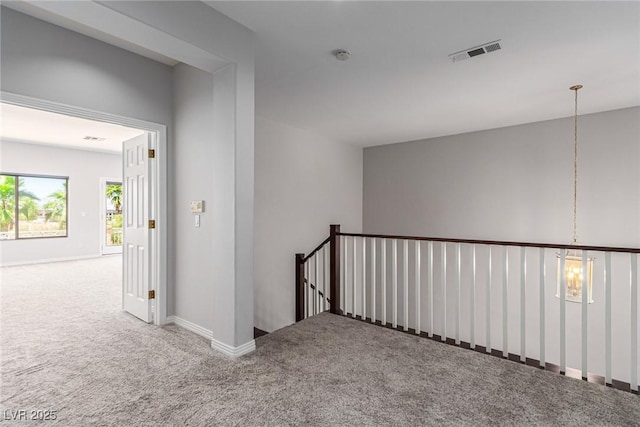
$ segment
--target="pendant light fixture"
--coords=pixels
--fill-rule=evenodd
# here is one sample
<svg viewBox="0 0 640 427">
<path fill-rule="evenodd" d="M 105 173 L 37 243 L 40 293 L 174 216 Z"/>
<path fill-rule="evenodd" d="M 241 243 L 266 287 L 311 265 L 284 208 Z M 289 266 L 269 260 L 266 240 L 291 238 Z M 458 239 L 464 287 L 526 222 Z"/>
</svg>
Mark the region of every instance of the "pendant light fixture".
<svg viewBox="0 0 640 427">
<path fill-rule="evenodd" d="M 558 264 L 557 291 L 556 296 L 560 298 L 560 287 L 562 283 L 561 273 L 564 275 L 565 283 L 565 297 L 567 301 L 576 302 L 582 302 L 582 293 L 583 286 L 587 286 L 587 299 L 588 303 L 593 303 L 592 292 L 593 258 L 587 258 L 586 267 L 586 272 L 582 257 L 582 250 L 567 249 L 565 253 L 565 262 L 564 271 L 562 271 L 561 260 L 561 255 L 558 253 Z M 573 181 L 573 238 L 572 245 L 578 245 L 577 232 L 577 199 L 578 177 L 578 90 L 584 87 L 581 85 L 570 86 L 570 90 L 574 91 L 575 95 L 574 130 L 574 160 L 573 164 L 574 168 Z"/>
</svg>

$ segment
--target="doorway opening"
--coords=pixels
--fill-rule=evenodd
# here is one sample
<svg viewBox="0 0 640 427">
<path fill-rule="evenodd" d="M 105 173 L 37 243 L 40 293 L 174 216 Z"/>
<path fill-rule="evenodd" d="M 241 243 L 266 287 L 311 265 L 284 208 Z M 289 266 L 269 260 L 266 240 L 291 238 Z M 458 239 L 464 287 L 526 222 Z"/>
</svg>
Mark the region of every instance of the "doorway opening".
<svg viewBox="0 0 640 427">
<path fill-rule="evenodd" d="M 122 254 L 123 232 L 122 191 L 122 177 L 117 178 L 101 178 L 100 191 L 101 208 L 100 212 L 101 218 L 101 255 Z"/>
<path fill-rule="evenodd" d="M 65 235 L 52 239 L 31 238 L 24 232 L 20 243 L 6 239 L 0 239 L 0 266 L 32 264 L 47 262 L 79 260 L 110 255 L 120 259 L 121 270 L 115 273 L 120 283 L 122 308 L 146 322 L 157 324 L 166 323 L 166 233 L 165 166 L 166 126 L 7 93 L 0 92 L 1 97 L 3 162 L 0 166 L 0 173 L 13 176 L 30 175 L 65 176 L 68 213 L 65 223 Z M 38 126 L 27 125 L 35 121 L 16 120 L 16 114 L 27 111 L 38 116 Z M 9 215 L 24 216 L 25 209 L 19 209 L 23 199 L 16 198 L 15 209 L 9 209 Z M 81 123 L 95 128 L 72 129 L 69 125 Z M 59 121 L 57 130 L 49 128 L 50 122 Z M 37 208 L 38 200 L 30 197 L 29 202 Z M 47 221 L 48 217 L 43 207 L 42 221 Z M 32 154 L 27 156 L 20 154 L 28 152 Z M 21 193 L 21 187 L 13 192 Z"/>
</svg>

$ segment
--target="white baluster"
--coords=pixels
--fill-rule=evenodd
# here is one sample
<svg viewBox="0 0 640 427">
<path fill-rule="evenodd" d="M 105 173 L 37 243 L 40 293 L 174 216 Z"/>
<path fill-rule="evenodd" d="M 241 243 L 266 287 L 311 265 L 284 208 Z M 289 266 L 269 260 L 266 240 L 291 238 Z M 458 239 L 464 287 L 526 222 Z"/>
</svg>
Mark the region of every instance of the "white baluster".
<svg viewBox="0 0 640 427">
<path fill-rule="evenodd" d="M 434 256 L 433 251 L 433 242 L 429 240 L 428 245 L 428 288 L 429 310 L 429 328 L 428 335 L 431 339 L 433 337 L 434 325 L 434 311 L 433 288 L 434 265 L 433 260 Z"/>
<path fill-rule="evenodd" d="M 461 298 L 461 244 L 457 243 L 455 247 L 456 251 L 455 268 L 456 297 L 455 312 L 455 342 L 458 346 L 460 343 L 460 334 Z"/>
<path fill-rule="evenodd" d="M 367 294 L 366 289 L 366 238 L 363 237 L 362 240 L 362 281 L 362 319 L 366 321 L 366 298 Z"/>
<path fill-rule="evenodd" d="M 524 363 L 526 360 L 526 293 L 526 248 L 521 246 L 520 268 L 520 342 L 520 361 Z"/>
<path fill-rule="evenodd" d="M 372 286 L 371 301 L 372 299 L 371 306 L 372 311 L 371 318 L 371 322 L 375 324 L 376 318 L 376 239 L 372 237 L 371 242 L 371 282 Z"/>
<path fill-rule="evenodd" d="M 327 269 L 328 265 L 327 260 L 328 256 L 327 252 L 328 252 L 329 245 L 325 244 L 323 251 L 323 290 L 324 298 L 323 296 L 321 307 L 322 307 L 322 311 L 326 311 L 328 309 L 327 304 L 327 300 L 330 298 L 328 290 L 329 290 L 328 281 L 328 277 L 329 275 Z"/>
<path fill-rule="evenodd" d="M 314 315 L 317 314 L 319 309 L 318 304 L 318 300 L 319 296 L 318 291 L 319 291 L 318 270 L 319 261 L 318 257 L 320 253 L 316 252 L 313 257 L 314 261 L 314 298 L 313 307 Z"/>
<path fill-rule="evenodd" d="M 392 243 L 392 286 L 393 290 L 392 299 L 392 315 L 393 313 L 392 324 L 393 328 L 397 328 L 398 306 L 397 296 L 398 288 L 397 277 L 398 273 L 397 256 L 397 240 L 393 238 Z"/>
<path fill-rule="evenodd" d="M 545 310 L 545 299 L 546 295 L 545 288 L 546 271 L 545 248 L 540 248 L 539 252 L 540 262 L 539 270 L 540 282 L 539 290 L 540 308 L 540 317 L 539 321 L 540 325 L 539 327 L 540 331 L 540 350 L 539 367 L 546 368 L 546 355 L 545 318 L 546 315 Z"/>
<path fill-rule="evenodd" d="M 442 241 L 441 248 L 441 268 L 442 274 L 441 287 L 443 303 L 442 306 L 442 326 L 441 339 L 443 342 L 446 341 L 447 328 L 446 327 L 447 308 L 446 279 L 446 249 L 447 243 Z"/>
<path fill-rule="evenodd" d="M 409 291 L 408 268 L 408 240 L 405 239 L 403 242 L 403 296 L 404 302 L 403 307 L 404 317 L 403 326 L 405 331 L 408 331 L 409 327 Z"/>
<path fill-rule="evenodd" d="M 352 315 L 355 319 L 356 315 L 356 294 L 357 272 L 357 250 L 356 252 L 357 246 L 356 238 L 354 235 L 352 245 L 352 287 L 351 289 L 352 293 L 351 297 L 352 305 Z"/>
<path fill-rule="evenodd" d="M 322 296 L 320 298 L 319 304 L 321 313 L 325 311 L 325 301 L 328 295 L 327 291 L 326 280 L 327 275 L 326 272 L 326 246 L 322 246 L 324 247 L 320 250 L 321 256 L 320 268 L 321 274 L 321 278 L 320 282 L 322 283 L 322 288 L 321 292 Z"/>
<path fill-rule="evenodd" d="M 416 303 L 415 310 L 416 310 L 415 333 L 419 336 L 421 327 L 420 323 L 421 309 L 420 305 L 421 295 L 420 264 L 421 266 L 420 251 L 421 242 L 417 239 L 415 242 L 415 305 Z"/>
<path fill-rule="evenodd" d="M 503 262 L 502 301 L 503 311 L 502 315 L 503 337 L 503 357 L 508 358 L 508 247 L 504 245 L 503 250 Z"/>
<path fill-rule="evenodd" d="M 633 253 L 629 255 L 631 256 L 630 280 L 630 296 L 631 300 L 630 304 L 631 314 L 631 326 L 630 330 L 631 334 L 630 341 L 631 352 L 630 357 L 630 363 L 631 367 L 630 372 L 630 384 L 631 390 L 637 392 L 639 387 L 638 378 L 638 269 L 637 254 Z"/>
<path fill-rule="evenodd" d="M 475 330 L 475 315 L 476 293 L 476 245 L 472 245 L 472 277 L 470 293 L 470 345 L 471 349 L 475 349 L 476 345 Z"/>
<path fill-rule="evenodd" d="M 331 281 L 330 277 L 331 255 L 330 246 L 328 243 L 326 246 L 326 251 L 325 255 L 326 261 L 326 268 L 325 272 L 326 282 L 325 284 L 327 291 L 325 295 L 325 310 L 330 310 L 330 299 L 332 298 L 331 293 L 331 285 L 330 287 Z"/>
<path fill-rule="evenodd" d="M 605 278 L 605 384 L 610 385 L 612 384 L 612 356 L 611 352 L 612 330 L 612 321 L 611 298 L 612 289 L 611 288 L 612 279 L 611 258 L 611 252 L 605 252 L 605 270 L 604 274 Z"/>
<path fill-rule="evenodd" d="M 491 352 L 491 300 L 492 278 L 492 248 L 490 245 L 488 248 L 488 264 L 487 275 L 486 298 L 486 339 L 486 352 L 490 354 Z"/>
<path fill-rule="evenodd" d="M 347 299 L 348 270 L 348 237 L 343 235 L 342 239 L 343 245 L 343 249 L 342 254 L 343 258 L 342 267 L 343 279 L 341 282 L 341 288 L 340 292 L 341 298 L 341 308 L 344 315 L 346 315 L 348 306 Z"/>
<path fill-rule="evenodd" d="M 587 251 L 582 251 L 582 266 L 583 278 L 582 282 L 581 309 L 581 361 L 582 379 L 587 381 L 588 363 L 588 340 L 587 336 L 588 324 L 588 307 L 589 303 L 587 294 L 588 286 L 587 287 L 589 273 L 587 269 L 588 261 L 587 257 L 588 255 Z"/>
<path fill-rule="evenodd" d="M 387 257 L 386 255 L 387 243 L 386 239 L 381 239 L 381 265 L 380 263 L 381 271 L 381 278 L 382 284 L 381 295 L 382 325 L 386 327 L 387 321 L 387 305 L 386 276 Z"/>
<path fill-rule="evenodd" d="M 565 272 L 566 264 L 566 250 L 562 249 L 560 253 L 560 326 L 560 374 L 566 374 L 566 331 L 565 327 L 566 317 L 566 276 Z"/>
<path fill-rule="evenodd" d="M 304 318 L 310 317 L 311 310 L 309 306 L 310 302 L 310 287 L 309 264 L 309 260 L 304 262 L 304 292 L 305 296 L 304 300 L 305 304 L 304 303 L 305 309 Z"/>
</svg>

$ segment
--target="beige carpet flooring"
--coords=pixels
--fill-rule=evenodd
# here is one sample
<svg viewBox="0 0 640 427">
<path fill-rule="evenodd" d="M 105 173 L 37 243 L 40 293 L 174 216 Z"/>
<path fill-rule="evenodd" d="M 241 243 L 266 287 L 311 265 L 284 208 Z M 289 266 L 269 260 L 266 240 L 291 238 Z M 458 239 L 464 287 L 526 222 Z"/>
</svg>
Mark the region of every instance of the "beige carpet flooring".
<svg viewBox="0 0 640 427">
<path fill-rule="evenodd" d="M 261 426 L 318 426 L 523 425 L 625 425 L 640 425 L 640 396 L 592 384 L 330 314 L 323 314 L 257 339 L 257 352 L 234 361 L 211 351 L 208 341 L 176 326 L 158 327 L 147 325 L 120 310 L 119 257 L 105 257 L 100 259 L 0 269 L 1 425 L 128 426 Z M 19 410 L 56 411 L 56 420 L 39 423 L 6 419 Z"/>
</svg>

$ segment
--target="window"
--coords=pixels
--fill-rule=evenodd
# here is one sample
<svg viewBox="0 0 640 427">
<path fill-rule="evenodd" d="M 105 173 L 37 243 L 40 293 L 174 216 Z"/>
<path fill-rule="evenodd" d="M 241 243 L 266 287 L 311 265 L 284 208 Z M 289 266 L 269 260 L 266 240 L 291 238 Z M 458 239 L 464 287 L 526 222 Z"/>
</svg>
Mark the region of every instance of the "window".
<svg viewBox="0 0 640 427">
<path fill-rule="evenodd" d="M 67 220 L 68 216 L 67 205 L 67 177 L 58 177 L 10 174 L 0 174 L 0 240 L 8 240 L 38 238 L 61 237 L 67 237 Z"/>
</svg>

